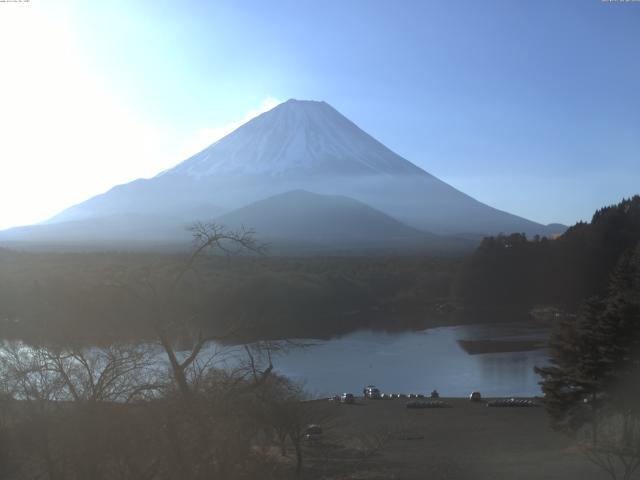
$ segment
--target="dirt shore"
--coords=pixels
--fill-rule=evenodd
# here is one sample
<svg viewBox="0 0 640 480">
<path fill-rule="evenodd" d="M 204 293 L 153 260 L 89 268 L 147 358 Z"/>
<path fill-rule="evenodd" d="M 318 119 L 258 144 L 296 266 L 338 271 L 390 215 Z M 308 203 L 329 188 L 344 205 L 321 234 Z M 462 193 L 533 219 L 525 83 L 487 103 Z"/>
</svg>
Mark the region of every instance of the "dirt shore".
<svg viewBox="0 0 640 480">
<path fill-rule="evenodd" d="M 319 444 L 306 447 L 309 478 L 374 479 L 474 479 L 520 479 L 596 480 L 608 478 L 603 472 L 589 462 L 573 445 L 567 437 L 551 429 L 544 408 L 488 408 L 485 403 L 471 403 L 466 398 L 441 399 L 450 404 L 452 408 L 406 409 L 407 400 L 367 400 L 359 398 L 354 405 L 331 404 L 326 401 L 312 402 L 320 416 L 326 418 L 324 438 Z"/>
</svg>

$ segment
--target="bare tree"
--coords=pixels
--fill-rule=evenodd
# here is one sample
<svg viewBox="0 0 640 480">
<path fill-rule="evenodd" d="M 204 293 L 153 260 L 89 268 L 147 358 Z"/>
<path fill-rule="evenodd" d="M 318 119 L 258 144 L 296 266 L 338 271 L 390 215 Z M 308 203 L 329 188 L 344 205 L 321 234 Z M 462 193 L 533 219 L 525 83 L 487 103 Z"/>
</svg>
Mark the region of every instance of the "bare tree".
<svg viewBox="0 0 640 480">
<path fill-rule="evenodd" d="M 13 442 L 27 457 L 22 463 L 24 476 L 29 478 L 66 479 L 94 478 L 98 479 L 235 478 L 246 468 L 260 426 L 250 414 L 252 405 L 264 402 L 273 373 L 273 354 L 293 344 L 265 341 L 231 348 L 237 357 L 223 369 L 228 352 L 221 344 L 240 333 L 238 326 L 214 335 L 192 330 L 193 314 L 184 298 L 195 291 L 201 297 L 203 285 L 199 267 L 210 251 L 232 256 L 241 252 L 261 253 L 263 249 L 254 242 L 251 231 L 230 232 L 215 224 L 198 224 L 193 227 L 194 243 L 191 253 L 172 262 L 131 269 L 115 268 L 103 286 L 125 292 L 125 299 L 135 299 L 135 312 L 145 315 L 160 344 L 114 345 L 106 347 L 57 347 L 6 343 L 0 355 L 0 386 L 7 397 L 21 402 L 20 413 L 14 415 Z M 286 433 L 298 451 L 299 472 L 302 465 L 301 440 L 307 419 L 292 398 L 284 402 L 294 418 L 287 424 Z M 192 331 L 188 350 L 177 348 L 176 337 Z"/>
<path fill-rule="evenodd" d="M 127 442 L 141 414 L 128 406 L 134 400 L 157 398 L 165 383 L 155 370 L 154 353 L 143 346 L 120 346 L 81 348 L 67 348 L 26 345 L 20 342 L 5 342 L 0 352 L 0 365 L 2 393 L 12 408 L 7 416 L 10 420 L 7 432 L 10 436 L 14 455 L 20 459 L 22 474 L 28 478 L 143 478 L 153 463 L 152 455 L 140 455 L 142 448 L 133 442 Z M 123 448 L 128 443 L 136 448 Z M 117 465 L 119 474 L 113 473 Z"/>
<path fill-rule="evenodd" d="M 191 251 L 187 258 L 168 271 L 157 273 L 148 268 L 138 282 L 138 289 L 130 283 L 118 281 L 112 284 L 125 288 L 143 303 L 153 328 L 168 360 L 170 369 L 178 390 L 184 398 L 190 398 L 193 393 L 189 380 L 189 371 L 207 343 L 214 341 L 226 341 L 239 332 L 241 328 L 237 326 L 217 335 L 205 335 L 202 331 L 198 331 L 190 351 L 183 355 L 178 355 L 173 343 L 172 332 L 178 329 L 189 328 L 188 322 L 194 320 L 194 316 L 182 311 L 176 311 L 177 297 L 184 292 L 184 288 L 189 276 L 194 276 L 196 285 L 200 279 L 197 268 L 199 263 L 210 253 L 221 253 L 225 255 L 236 255 L 246 251 L 255 254 L 264 254 L 264 247 L 255 241 L 254 232 L 243 228 L 235 231 L 229 230 L 218 224 L 197 222 L 191 228 L 193 243 Z"/>
<path fill-rule="evenodd" d="M 177 395 L 173 401 L 168 402 L 165 412 L 165 430 L 175 476 L 185 476 L 193 478 L 231 477 L 234 467 L 246 457 L 255 430 L 239 409 L 245 395 L 262 384 L 272 373 L 271 349 L 268 345 L 258 344 L 244 347 L 245 360 L 238 363 L 232 371 L 224 372 L 216 368 L 219 352 L 206 346 L 226 341 L 240 332 L 240 326 L 235 326 L 220 334 L 212 335 L 198 331 L 189 351 L 176 351 L 173 334 L 178 330 L 188 330 L 190 321 L 194 318 L 174 307 L 181 295 L 192 286 L 201 282 L 198 266 L 210 252 L 234 255 L 246 252 L 262 254 L 263 248 L 255 242 L 252 231 L 246 230 L 230 231 L 214 223 L 197 223 L 192 227 L 193 247 L 189 256 L 160 281 L 149 274 L 145 280 L 143 292 L 153 326 L 167 359 Z M 267 364 L 264 368 L 256 357 L 265 353 Z"/>
<path fill-rule="evenodd" d="M 580 443 L 581 449 L 588 459 L 602 469 L 614 480 L 630 480 L 640 466 L 640 419 L 630 411 L 622 413 L 615 413 L 602 417 L 599 427 L 599 434 L 596 442 L 591 434 L 583 434 Z"/>
<path fill-rule="evenodd" d="M 272 375 L 256 392 L 256 397 L 259 403 L 257 407 L 258 422 L 275 433 L 275 437 L 282 456 L 287 454 L 287 443 L 293 447 L 295 454 L 295 473 L 297 479 L 302 475 L 305 457 L 306 435 L 309 427 L 316 424 L 327 425 L 333 417 L 328 409 L 319 408 L 314 402 L 309 400 L 303 389 L 302 385 L 294 383 L 287 378 L 277 375 Z"/>
</svg>

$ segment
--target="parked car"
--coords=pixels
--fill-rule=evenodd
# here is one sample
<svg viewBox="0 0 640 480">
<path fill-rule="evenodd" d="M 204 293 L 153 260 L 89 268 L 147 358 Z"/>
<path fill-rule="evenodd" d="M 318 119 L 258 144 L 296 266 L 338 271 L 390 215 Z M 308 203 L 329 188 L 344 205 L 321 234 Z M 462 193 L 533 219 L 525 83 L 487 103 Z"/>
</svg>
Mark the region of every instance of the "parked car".
<svg viewBox="0 0 640 480">
<path fill-rule="evenodd" d="M 341 400 L 340 398 L 341 403 L 350 404 L 356 403 L 355 402 L 355 396 L 351 393 L 343 393 L 341 396 Z"/>
<path fill-rule="evenodd" d="M 304 440 L 311 442 L 317 442 L 321 440 L 323 431 L 321 427 L 315 424 L 311 424 L 306 428 L 304 436 Z"/>
<path fill-rule="evenodd" d="M 470 401 L 475 402 L 480 402 L 482 399 L 481 393 L 478 391 L 474 391 L 470 394 L 469 399 Z"/>
<path fill-rule="evenodd" d="M 333 402 L 339 403 L 341 400 L 341 396 L 339 395 L 334 395 L 330 397 L 329 396 L 328 401 Z"/>
<path fill-rule="evenodd" d="M 365 398 L 376 399 L 380 399 L 381 395 L 379 389 L 374 385 L 369 385 L 367 386 L 366 386 L 363 392 Z"/>
</svg>

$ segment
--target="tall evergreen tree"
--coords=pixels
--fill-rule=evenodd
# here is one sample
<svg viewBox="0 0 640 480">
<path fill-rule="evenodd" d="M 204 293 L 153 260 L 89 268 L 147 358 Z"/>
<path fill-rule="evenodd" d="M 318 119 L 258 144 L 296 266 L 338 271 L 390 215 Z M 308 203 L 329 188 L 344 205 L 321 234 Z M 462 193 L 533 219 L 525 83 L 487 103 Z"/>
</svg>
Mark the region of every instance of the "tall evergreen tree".
<svg viewBox="0 0 640 480">
<path fill-rule="evenodd" d="M 617 460 L 622 469 L 622 478 L 628 479 L 640 465 L 640 244 L 623 254 L 610 279 L 605 295 L 584 304 L 577 319 L 566 318 L 555 326 L 550 340 L 551 366 L 535 369 L 543 378 L 541 384 L 545 397 L 545 405 L 555 428 L 573 434 L 590 430 L 587 443 L 583 443 L 585 453 L 589 458 L 608 472 L 612 478 L 619 478 L 613 459 Z"/>
<path fill-rule="evenodd" d="M 602 355 L 598 344 L 602 339 L 596 334 L 597 324 L 604 310 L 604 304 L 596 298 L 584 304 L 577 318 L 564 318 L 555 325 L 550 341 L 551 359 L 551 366 L 535 369 L 543 378 L 541 385 L 545 398 L 545 405 L 555 428 L 572 434 L 586 424 L 592 424 L 595 437 L 597 430 L 597 420 L 602 404 L 602 399 L 605 394 L 609 365 Z"/>
<path fill-rule="evenodd" d="M 609 366 L 610 373 L 607 387 L 613 406 L 620 411 L 631 411 L 640 418 L 640 243 L 633 251 L 629 251 L 623 256 L 614 273 L 608 288 L 602 320 L 598 324 L 598 335 L 601 339 L 599 347 L 605 360 Z"/>
<path fill-rule="evenodd" d="M 555 427 L 564 430 L 573 431 L 588 422 L 596 421 L 594 414 L 606 408 L 627 408 L 626 399 L 630 400 L 635 409 L 640 402 L 629 393 L 631 388 L 635 386 L 639 370 L 640 338 L 640 244 L 624 254 L 611 277 L 606 294 L 603 298 L 596 298 L 584 303 L 577 318 L 566 318 L 555 324 L 550 341 L 551 366 L 535 369 L 543 378 L 541 384 L 547 408 Z"/>
</svg>

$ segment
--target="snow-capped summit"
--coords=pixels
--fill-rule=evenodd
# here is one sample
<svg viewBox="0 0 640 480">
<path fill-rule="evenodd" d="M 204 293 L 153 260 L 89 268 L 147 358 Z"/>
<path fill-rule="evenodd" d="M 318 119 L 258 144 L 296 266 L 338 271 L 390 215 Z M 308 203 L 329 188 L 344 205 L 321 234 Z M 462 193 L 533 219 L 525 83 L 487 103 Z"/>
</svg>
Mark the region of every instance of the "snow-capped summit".
<svg viewBox="0 0 640 480">
<path fill-rule="evenodd" d="M 393 152 L 365 132 L 324 101 L 307 101 L 290 99 L 248 122 L 199 153 L 159 175 L 186 174 L 197 178 L 221 174 L 252 174 L 278 176 L 320 174 L 426 174 L 423 170 Z"/>
<path fill-rule="evenodd" d="M 102 243 L 181 243 L 189 240 L 185 227 L 197 220 L 210 220 L 259 228 L 258 237 L 310 244 L 323 243 L 322 248 L 344 248 L 347 239 L 351 246 L 375 245 L 396 248 L 419 244 L 425 246 L 457 245 L 457 239 L 437 240 L 436 235 L 462 235 L 467 238 L 502 232 L 525 232 L 529 234 L 550 234 L 558 231 L 481 203 L 426 172 L 381 144 L 325 102 L 290 100 L 248 122 L 194 156 L 150 179 L 141 179 L 119 186 L 63 211 L 42 225 L 0 232 L 0 241 Z"/>
</svg>

